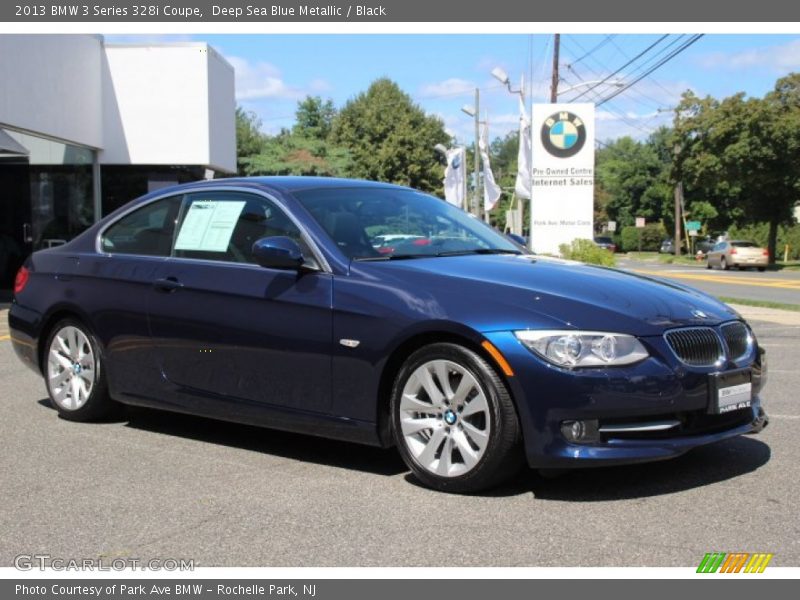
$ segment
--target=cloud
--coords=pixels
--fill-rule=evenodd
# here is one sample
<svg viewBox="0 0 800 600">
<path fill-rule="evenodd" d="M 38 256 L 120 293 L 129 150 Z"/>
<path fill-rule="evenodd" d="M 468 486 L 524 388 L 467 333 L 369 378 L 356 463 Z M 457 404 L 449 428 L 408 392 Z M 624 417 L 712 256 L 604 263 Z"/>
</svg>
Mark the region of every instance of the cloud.
<svg viewBox="0 0 800 600">
<path fill-rule="evenodd" d="M 419 96 L 424 97 L 455 96 L 474 92 L 474 90 L 477 86 L 474 82 L 458 78 L 450 78 L 443 81 L 439 82 L 425 84 L 421 86 Z"/>
<path fill-rule="evenodd" d="M 777 72 L 782 72 L 800 68 L 800 38 L 782 45 L 756 48 L 730 53 L 717 52 L 708 54 L 700 58 L 700 65 L 705 68 L 710 69 L 742 70 L 765 67 Z"/>
<path fill-rule="evenodd" d="M 306 94 L 301 89 L 288 85 L 283 79 L 280 70 L 272 64 L 263 61 L 251 62 L 243 58 L 232 56 L 225 56 L 235 70 L 236 99 L 240 101 L 269 98 L 300 99 Z"/>
</svg>

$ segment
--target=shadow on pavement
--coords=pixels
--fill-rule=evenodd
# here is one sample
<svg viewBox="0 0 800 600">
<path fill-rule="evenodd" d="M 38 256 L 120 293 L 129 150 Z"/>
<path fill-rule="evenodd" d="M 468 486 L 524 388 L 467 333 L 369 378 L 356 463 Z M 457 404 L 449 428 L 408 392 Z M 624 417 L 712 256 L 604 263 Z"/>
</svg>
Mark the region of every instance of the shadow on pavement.
<svg viewBox="0 0 800 600">
<path fill-rule="evenodd" d="M 525 469 L 509 483 L 479 495 L 487 497 L 505 497 L 531 493 L 538 500 L 585 502 L 623 500 L 670 494 L 731 479 L 756 470 L 769 461 L 772 452 L 768 445 L 752 437 L 742 436 L 694 450 L 676 459 L 637 465 L 568 470 L 558 477 L 545 479 L 535 471 Z M 385 449 L 186 415 L 136 407 L 128 407 L 126 417 L 114 421 L 125 423 L 126 427 L 318 464 L 388 476 L 406 473 L 405 479 L 412 485 L 422 486 L 408 470 L 395 449 Z M 42 399 L 38 404 L 52 409 L 48 399 Z"/>
<path fill-rule="evenodd" d="M 531 492 L 539 500 L 582 502 L 625 500 L 670 494 L 701 487 L 738 477 L 756 470 L 768 462 L 771 455 L 770 446 L 750 436 L 741 436 L 712 445 L 695 449 L 680 457 L 672 460 L 634 465 L 570 470 L 555 478 L 545 478 L 533 471 L 521 473 L 511 484 L 490 491 L 486 496 L 508 496 Z"/>
<path fill-rule="evenodd" d="M 168 412 L 136 407 L 126 407 L 125 417 L 105 421 L 123 423 L 130 428 L 178 437 L 296 460 L 388 476 L 400 474 L 407 470 L 396 451 L 304 435 Z M 39 404 L 54 411 L 48 399 L 42 399 Z"/>
</svg>

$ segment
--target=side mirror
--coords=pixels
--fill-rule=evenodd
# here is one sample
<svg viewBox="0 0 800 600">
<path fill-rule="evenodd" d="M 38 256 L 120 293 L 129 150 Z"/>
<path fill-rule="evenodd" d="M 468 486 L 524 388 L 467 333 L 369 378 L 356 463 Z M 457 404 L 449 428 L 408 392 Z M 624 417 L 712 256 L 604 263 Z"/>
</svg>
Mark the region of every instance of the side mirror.
<svg viewBox="0 0 800 600">
<path fill-rule="evenodd" d="M 300 270 L 304 263 L 304 258 L 301 250 L 297 242 L 288 237 L 278 236 L 262 238 L 253 243 L 252 250 L 252 254 L 257 264 L 265 268 L 295 270 Z"/>
</svg>

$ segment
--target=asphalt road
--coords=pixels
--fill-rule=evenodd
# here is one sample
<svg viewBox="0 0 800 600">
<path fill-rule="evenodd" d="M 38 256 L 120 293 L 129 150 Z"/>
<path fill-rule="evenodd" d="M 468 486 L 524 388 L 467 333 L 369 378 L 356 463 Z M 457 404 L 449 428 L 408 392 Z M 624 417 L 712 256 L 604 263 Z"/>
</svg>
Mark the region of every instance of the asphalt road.
<svg viewBox="0 0 800 600">
<path fill-rule="evenodd" d="M 800 416 L 796 394 L 800 381 L 796 362 L 800 325 L 756 323 L 757 335 L 769 351 L 771 372 L 765 399 L 773 421 L 761 435 L 736 438 L 665 463 L 575 472 L 550 481 L 528 471 L 505 487 L 483 496 L 463 497 L 432 492 L 417 485 L 395 452 L 152 411 L 135 410 L 123 421 L 82 425 L 60 420 L 45 399 L 44 382 L 19 364 L 7 340 L 0 341 L 0 376 L 3 386 L 0 408 L 0 505 L 0 566 L 10 566 L 17 554 L 44 553 L 63 558 L 186 558 L 207 566 L 694 566 L 709 551 L 773 552 L 775 566 L 800 566 L 800 510 L 797 495 L 800 467 L 797 439 Z"/>
<path fill-rule="evenodd" d="M 649 275 L 671 279 L 683 284 L 692 286 L 717 296 L 794 304 L 800 304 L 800 271 L 759 272 L 755 270 L 740 271 L 736 270 L 722 271 L 717 269 L 707 270 L 705 261 L 694 265 L 664 264 L 657 261 L 637 261 L 626 258 L 618 258 L 618 267 Z"/>
</svg>

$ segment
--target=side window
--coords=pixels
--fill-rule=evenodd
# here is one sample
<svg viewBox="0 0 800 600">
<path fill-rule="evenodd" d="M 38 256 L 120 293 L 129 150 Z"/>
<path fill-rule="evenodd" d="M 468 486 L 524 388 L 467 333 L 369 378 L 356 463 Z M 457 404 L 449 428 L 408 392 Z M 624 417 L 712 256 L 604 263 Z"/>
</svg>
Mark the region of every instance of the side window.
<svg viewBox="0 0 800 600">
<path fill-rule="evenodd" d="M 171 249 L 176 220 L 181 204 L 182 196 L 175 196 L 170 198 L 159 200 L 145 206 L 121 218 L 107 229 L 101 239 L 101 247 L 103 251 L 109 253 L 157 256 L 169 256 Z"/>
<path fill-rule="evenodd" d="M 713 248 L 712 250 L 716 252 L 718 251 L 722 251 L 724 248 L 725 243 L 717 243 Z"/>
<path fill-rule="evenodd" d="M 252 254 L 253 242 L 265 237 L 286 236 L 297 241 L 307 259 L 312 256 L 298 228 L 280 208 L 266 198 L 245 193 L 223 192 L 205 192 L 188 195 L 182 207 L 178 230 L 174 245 L 173 256 L 178 257 L 244 263 L 255 263 Z"/>
</svg>

